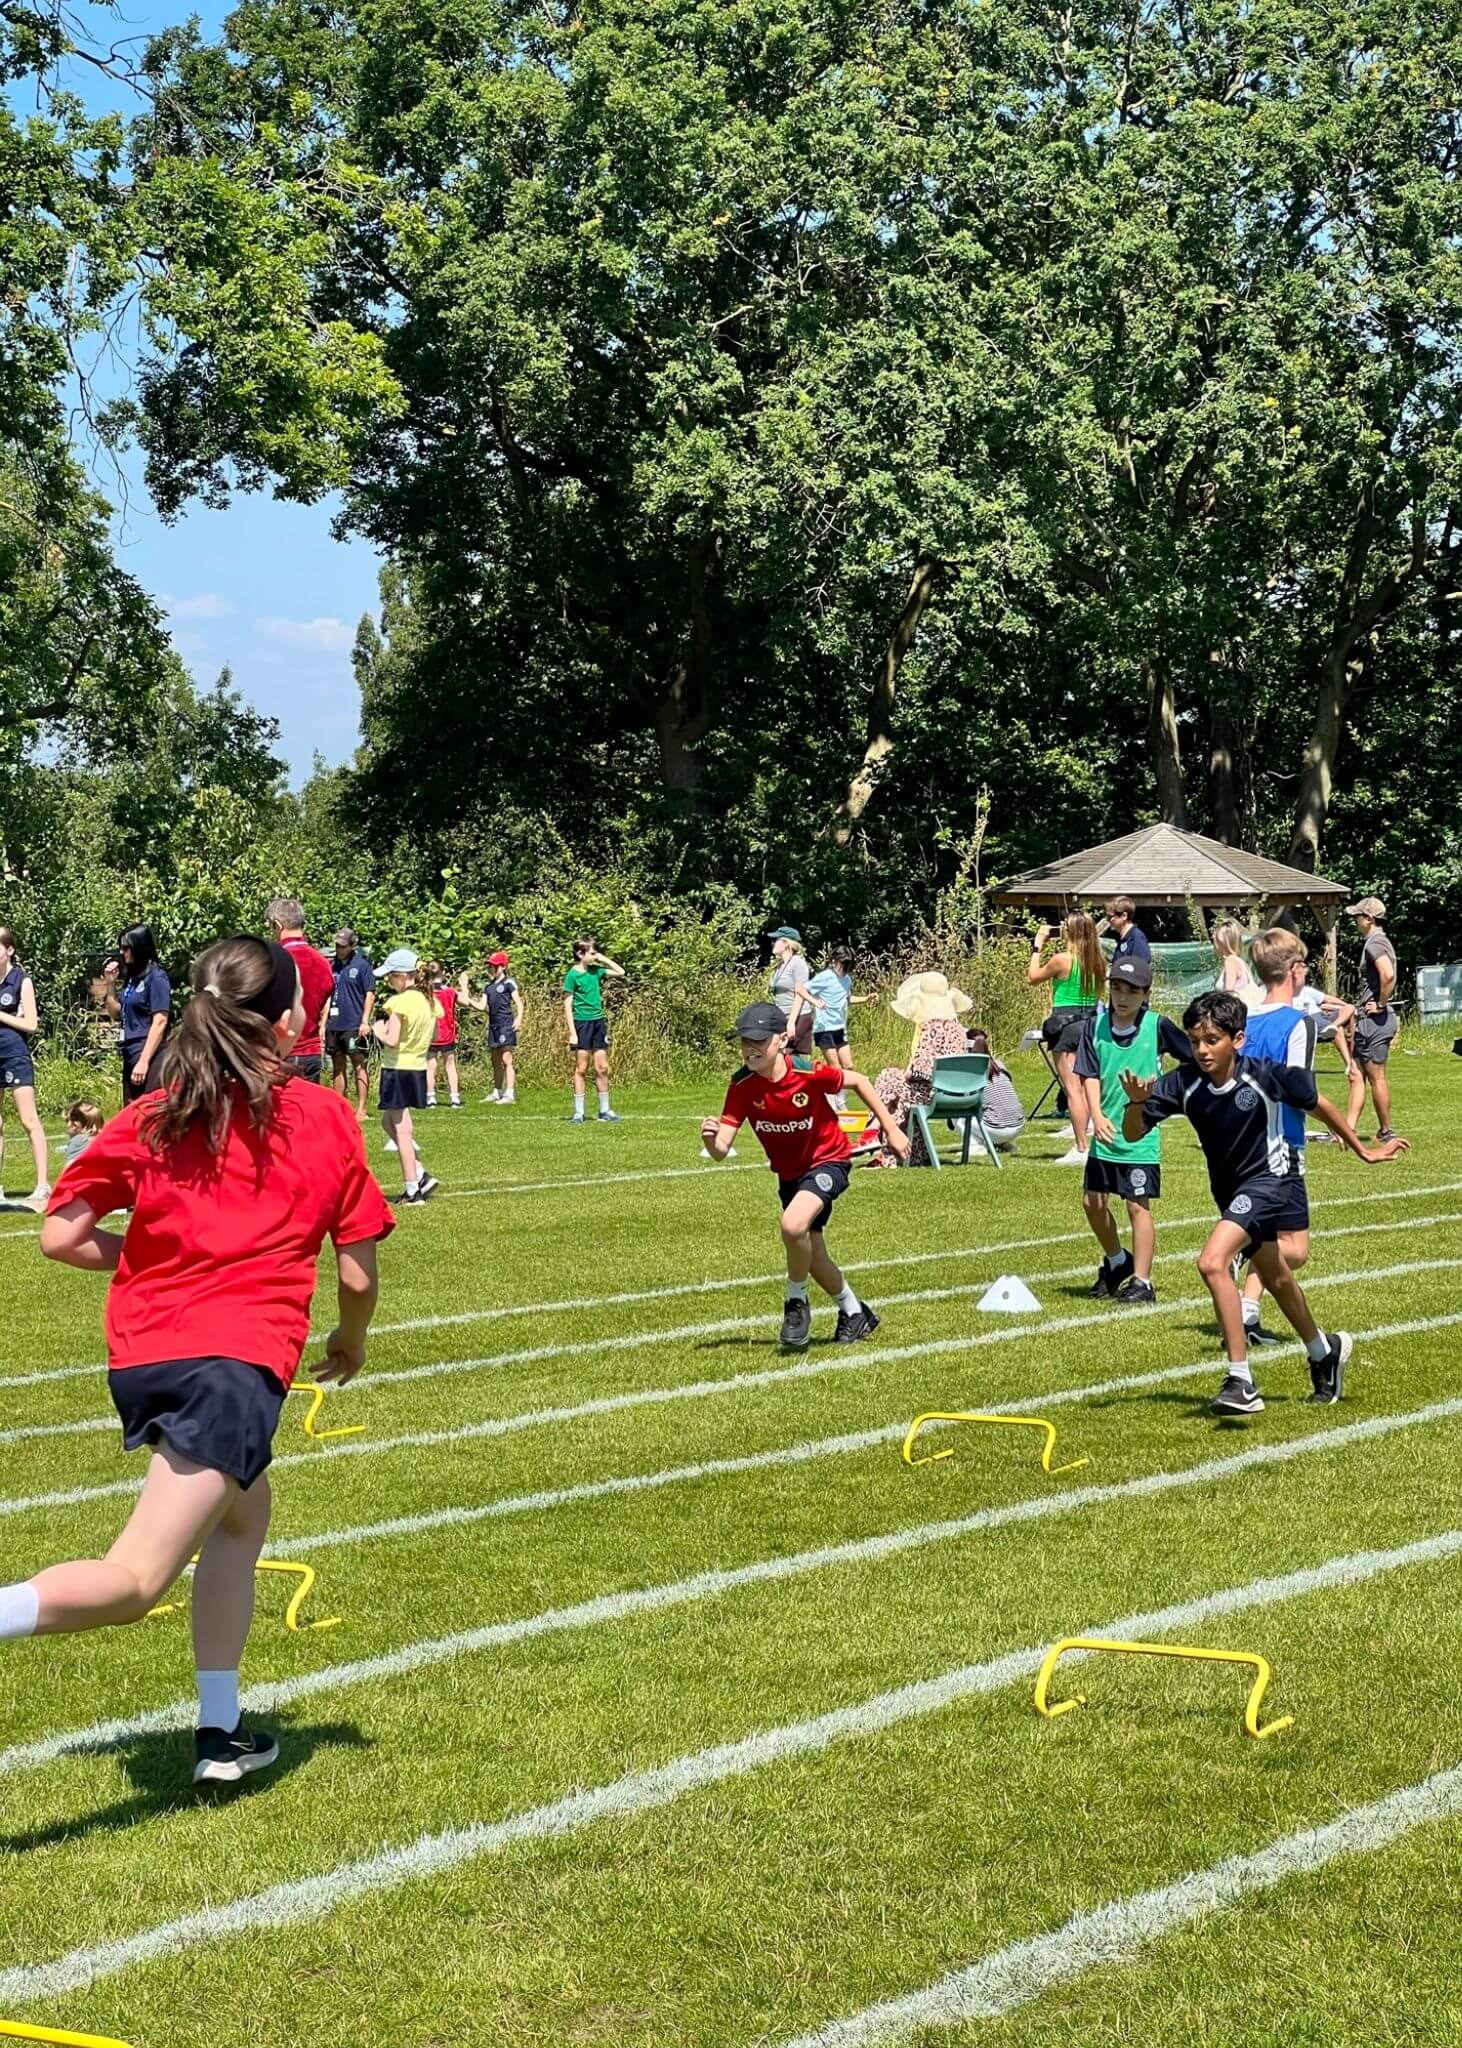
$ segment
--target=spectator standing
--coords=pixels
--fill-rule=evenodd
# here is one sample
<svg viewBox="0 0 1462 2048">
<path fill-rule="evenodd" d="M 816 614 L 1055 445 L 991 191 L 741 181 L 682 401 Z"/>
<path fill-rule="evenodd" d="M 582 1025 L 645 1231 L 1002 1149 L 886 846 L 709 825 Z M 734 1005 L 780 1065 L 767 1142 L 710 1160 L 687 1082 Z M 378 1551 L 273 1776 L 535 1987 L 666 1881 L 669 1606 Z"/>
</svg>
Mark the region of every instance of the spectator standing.
<svg viewBox="0 0 1462 2048">
<path fill-rule="evenodd" d="M 462 1105 L 457 1057 L 458 1035 L 457 1013 L 458 993 L 457 986 L 449 981 L 441 962 L 431 962 L 431 989 L 436 1009 L 436 1027 L 427 1065 L 427 1108 L 435 1108 L 438 1061 L 442 1061 L 446 1074 L 451 1108 L 460 1109 Z"/>
<path fill-rule="evenodd" d="M 611 1108 L 608 1059 L 609 1029 L 603 1001 L 603 985 L 605 978 L 624 979 L 624 969 L 598 950 L 596 939 L 585 937 L 573 942 L 573 964 L 563 979 L 564 1010 L 570 1050 L 574 1053 L 574 1109 L 569 1122 L 584 1123 L 586 1079 L 591 1058 L 594 1066 L 600 1123 L 621 1120 Z"/>
<path fill-rule="evenodd" d="M 1071 912 L 1062 923 L 1059 949 L 1043 962 L 1042 955 L 1052 928 L 1043 922 L 1034 936 L 1027 975 L 1029 985 L 1051 984 L 1052 1009 L 1042 1028 L 1042 1036 L 1053 1057 L 1071 1118 L 1072 1146 L 1057 1163 L 1086 1167 L 1089 1118 L 1086 1095 L 1076 1072 L 1076 1058 L 1087 1022 L 1093 1017 L 1105 994 L 1107 965 L 1093 919 L 1083 911 Z"/>
<path fill-rule="evenodd" d="M 845 1072 L 853 1072 L 854 1064 L 848 1041 L 849 1005 L 868 1003 L 873 997 L 853 994 L 851 973 L 853 956 L 845 947 L 830 950 L 827 965 L 796 991 L 813 1013 L 813 1037 L 819 1054 L 828 1064 L 838 1066 Z M 829 1099 L 836 1113 L 843 1114 L 847 1109 L 845 1096 L 840 1092 Z"/>
<path fill-rule="evenodd" d="M 469 1007 L 487 1013 L 489 1046 L 494 1082 L 492 1090 L 484 1099 L 489 1104 L 503 1106 L 515 1103 L 515 1054 L 525 1011 L 518 984 L 509 974 L 509 955 L 499 950 L 489 957 L 490 977 L 482 996 L 471 995 L 466 969 L 461 975 L 458 986 L 460 997 Z"/>
<path fill-rule="evenodd" d="M 1107 927 L 1114 935 L 1115 943 L 1112 965 L 1117 959 L 1128 958 L 1151 964 L 1151 948 L 1146 934 L 1133 921 L 1136 907 L 1131 897 L 1119 896 L 1107 900 L 1104 910 Z"/>
<path fill-rule="evenodd" d="M 813 1011 L 799 992 L 807 987 L 811 977 L 811 969 L 803 953 L 800 931 L 785 925 L 772 931 L 772 973 L 770 985 L 771 998 L 781 1010 L 785 1019 L 790 1051 L 794 1057 L 809 1056 L 812 1048 Z"/>
<path fill-rule="evenodd" d="M 125 1107 L 157 1083 L 152 1071 L 169 1028 L 171 1013 L 171 984 L 158 960 L 154 936 L 148 924 L 137 924 L 122 932 L 119 942 L 119 961 L 107 964 L 100 989 L 107 1013 L 119 1025 L 122 1074 L 122 1099 Z"/>
<path fill-rule="evenodd" d="M 1237 995 L 1248 1007 L 1259 1003 L 1263 992 L 1243 952 L 1243 931 L 1237 923 L 1231 920 L 1219 923 L 1213 930 L 1213 945 L 1219 964 L 1214 986 L 1216 990 Z"/>
<path fill-rule="evenodd" d="M 266 919 L 276 941 L 294 961 L 298 970 L 306 1023 L 291 1053 L 285 1059 L 286 1070 L 314 1083 L 321 1081 L 323 1072 L 323 1037 L 335 992 L 334 975 L 323 955 L 306 939 L 304 906 L 295 898 L 275 897 L 266 907 Z"/>
<path fill-rule="evenodd" d="M 1347 1116 L 1351 1128 L 1358 1131 L 1369 1084 L 1378 1122 L 1378 1143 L 1392 1140 L 1390 1088 L 1386 1065 L 1399 1028 L 1399 1016 L 1392 1002 L 1397 978 L 1397 954 L 1382 926 L 1387 911 L 1383 900 L 1370 895 L 1347 907 L 1346 914 L 1354 919 L 1363 941 L 1361 961 L 1362 993 L 1353 1029 L 1355 1069 L 1351 1076 Z"/>
<path fill-rule="evenodd" d="M 36 1183 L 26 1205 L 41 1213 L 50 1194 L 46 1140 L 36 1107 L 31 1042 L 38 1029 L 38 1013 L 33 982 L 19 961 L 15 933 L 7 926 L 0 926 L 0 1109 L 9 1092 L 31 1146 Z M 4 1167 L 3 1124 L 0 1124 L 0 1170 Z"/>
<path fill-rule="evenodd" d="M 360 948 L 354 930 L 347 927 L 337 931 L 332 969 L 333 992 L 326 1020 L 325 1048 L 331 1060 L 333 1088 L 348 1100 L 353 1080 L 357 1121 L 364 1126 L 368 1116 L 370 1027 L 376 1001 L 376 981 L 372 963 Z"/>
</svg>

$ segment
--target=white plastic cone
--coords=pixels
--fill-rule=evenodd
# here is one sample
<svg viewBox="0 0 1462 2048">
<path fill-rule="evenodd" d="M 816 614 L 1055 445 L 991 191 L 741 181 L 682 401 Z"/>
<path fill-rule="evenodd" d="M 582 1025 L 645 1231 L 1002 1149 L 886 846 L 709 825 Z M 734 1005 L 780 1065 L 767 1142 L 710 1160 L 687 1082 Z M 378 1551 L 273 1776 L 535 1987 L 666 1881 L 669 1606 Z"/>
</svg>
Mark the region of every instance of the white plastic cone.
<svg viewBox="0 0 1462 2048">
<path fill-rule="evenodd" d="M 976 1305 L 980 1311 L 1014 1313 L 1039 1312 L 1040 1304 L 1026 1284 L 1018 1276 L 1002 1275 L 988 1289 Z"/>
</svg>

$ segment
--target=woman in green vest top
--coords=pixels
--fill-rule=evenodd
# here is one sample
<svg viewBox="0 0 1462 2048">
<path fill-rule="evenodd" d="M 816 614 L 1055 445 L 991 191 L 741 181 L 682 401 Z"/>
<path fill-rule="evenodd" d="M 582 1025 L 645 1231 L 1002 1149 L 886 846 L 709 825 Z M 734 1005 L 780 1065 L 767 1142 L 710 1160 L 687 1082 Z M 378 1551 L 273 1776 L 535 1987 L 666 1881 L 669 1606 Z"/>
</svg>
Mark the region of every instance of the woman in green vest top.
<svg viewBox="0 0 1462 2048">
<path fill-rule="evenodd" d="M 1058 1163 L 1082 1166 L 1086 1165 L 1089 1123 L 1084 1093 L 1075 1072 L 1075 1058 L 1084 1026 L 1102 1000 L 1106 982 L 1106 964 L 1094 922 L 1085 912 L 1071 912 L 1061 925 L 1061 947 L 1046 960 L 1041 959 L 1052 928 L 1042 923 L 1034 938 L 1027 976 L 1029 984 L 1052 983 L 1052 1011 L 1042 1028 L 1044 1040 L 1053 1055 L 1071 1116 L 1073 1145 Z"/>
</svg>

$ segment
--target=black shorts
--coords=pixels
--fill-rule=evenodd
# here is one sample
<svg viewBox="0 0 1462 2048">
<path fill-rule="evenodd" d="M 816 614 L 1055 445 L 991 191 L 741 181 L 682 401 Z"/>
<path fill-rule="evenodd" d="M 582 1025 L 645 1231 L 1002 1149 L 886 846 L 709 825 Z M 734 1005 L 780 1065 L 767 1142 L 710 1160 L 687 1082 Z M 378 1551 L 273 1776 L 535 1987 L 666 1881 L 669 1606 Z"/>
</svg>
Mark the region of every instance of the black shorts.
<svg viewBox="0 0 1462 2048">
<path fill-rule="evenodd" d="M 349 1055 L 367 1056 L 370 1049 L 370 1037 L 364 1030 L 348 1031 L 333 1030 L 326 1033 L 325 1049 L 333 1057 Z"/>
<path fill-rule="evenodd" d="M 501 1029 L 494 1028 L 489 1030 L 488 1039 L 490 1051 L 499 1051 L 515 1049 L 518 1043 L 518 1034 L 514 1027 L 508 1026 Z"/>
<path fill-rule="evenodd" d="M 28 1051 L 17 1050 L 0 1058 L 0 1090 L 7 1089 L 33 1088 L 35 1082 L 34 1063 Z"/>
<path fill-rule="evenodd" d="M 831 1050 L 845 1048 L 849 1042 L 846 1029 L 813 1032 L 815 1045 L 824 1050 Z"/>
<path fill-rule="evenodd" d="M 323 1057 L 319 1054 L 289 1056 L 285 1063 L 288 1072 L 304 1080 L 317 1083 L 321 1081 L 323 1070 Z"/>
<path fill-rule="evenodd" d="M 1366 1065 L 1383 1065 L 1387 1062 L 1392 1045 L 1399 1028 L 1398 1012 L 1388 1006 L 1380 1015 L 1371 1016 L 1358 1012 L 1353 1023 L 1353 1047 L 1355 1058 Z"/>
<path fill-rule="evenodd" d="M 382 1110 L 416 1110 L 425 1108 L 427 1095 L 426 1076 L 423 1070 L 408 1071 L 382 1068 L 378 1080 L 378 1108 Z"/>
<path fill-rule="evenodd" d="M 194 1463 L 224 1473 L 247 1490 L 271 1462 L 272 1441 L 285 1400 L 284 1388 L 275 1376 L 258 1365 L 222 1357 L 206 1357 L 114 1370 L 108 1376 L 110 1393 L 122 1423 L 126 1450 L 164 1443 Z"/>
<path fill-rule="evenodd" d="M 1077 1005 L 1058 1008 L 1050 1013 L 1041 1028 L 1043 1040 L 1053 1056 L 1065 1053 L 1074 1055 L 1079 1048 L 1086 1023 L 1096 1014 L 1096 1005 Z"/>
<path fill-rule="evenodd" d="M 434 1058 L 450 1054 L 455 1054 L 458 1048 L 458 1040 L 454 1037 L 452 1040 L 434 1044 L 429 1048 L 430 1056 Z"/>
<path fill-rule="evenodd" d="M 1249 1258 L 1266 1243 L 1276 1242 L 1281 1233 L 1309 1230 L 1309 1217 L 1307 1191 L 1303 1182 L 1295 1176 L 1266 1175 L 1250 1181 L 1234 1192 L 1221 1211 L 1222 1219 L 1237 1224 L 1249 1234 L 1243 1257 Z"/>
<path fill-rule="evenodd" d="M 1113 1195 L 1129 1201 L 1160 1199 L 1161 1193 L 1161 1167 L 1157 1164 L 1129 1164 L 1099 1159 L 1093 1151 L 1088 1156 L 1084 1177 L 1085 1192 Z"/>
<path fill-rule="evenodd" d="M 607 1051 L 609 1047 L 609 1035 L 607 1018 L 575 1021 L 575 1050 L 579 1052 Z"/>
<path fill-rule="evenodd" d="M 821 1209 L 809 1228 L 816 1234 L 824 1230 L 837 1200 L 848 1189 L 850 1176 L 847 1165 L 839 1161 L 828 1161 L 817 1166 L 808 1173 L 796 1179 L 779 1179 L 778 1185 L 781 1207 L 785 1211 L 796 1196 L 803 1192 L 809 1192 L 821 1198 Z"/>
</svg>

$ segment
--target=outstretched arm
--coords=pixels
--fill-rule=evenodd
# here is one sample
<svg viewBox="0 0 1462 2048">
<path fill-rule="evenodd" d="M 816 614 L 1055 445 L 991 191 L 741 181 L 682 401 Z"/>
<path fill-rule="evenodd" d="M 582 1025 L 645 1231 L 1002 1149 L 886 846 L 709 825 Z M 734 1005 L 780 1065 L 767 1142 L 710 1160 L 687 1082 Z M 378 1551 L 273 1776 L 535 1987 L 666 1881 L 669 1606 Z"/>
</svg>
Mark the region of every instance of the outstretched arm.
<svg viewBox="0 0 1462 2048">
<path fill-rule="evenodd" d="M 890 1150 L 901 1160 L 907 1160 L 911 1151 L 911 1141 L 891 1114 L 869 1079 L 858 1071 L 847 1071 L 843 1078 L 845 1088 L 858 1096 L 872 1114 Z"/>
<path fill-rule="evenodd" d="M 1364 1145 L 1338 1108 L 1322 1095 L 1318 1095 L 1311 1113 L 1348 1148 L 1369 1164 L 1383 1163 L 1409 1150 L 1409 1142 L 1403 1138 L 1393 1138 L 1375 1146 Z"/>
<path fill-rule="evenodd" d="M 701 1134 L 704 1147 L 713 1160 L 723 1161 L 731 1151 L 739 1125 L 723 1118 L 711 1117 L 702 1121 Z"/>
<path fill-rule="evenodd" d="M 124 1240 L 120 1234 L 101 1230 L 94 1212 L 85 1200 L 77 1198 L 44 1219 L 40 1235 L 40 1247 L 44 1257 L 85 1271 L 110 1273 L 118 1267 Z"/>
<path fill-rule="evenodd" d="M 378 1300 L 377 1241 L 367 1240 L 337 1247 L 338 1283 L 338 1322 L 327 1339 L 325 1359 L 312 1375 L 316 1380 L 343 1384 L 354 1378 L 365 1362 L 367 1332 Z"/>
</svg>

